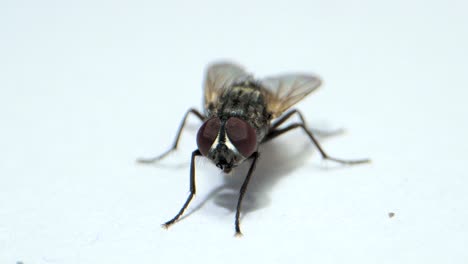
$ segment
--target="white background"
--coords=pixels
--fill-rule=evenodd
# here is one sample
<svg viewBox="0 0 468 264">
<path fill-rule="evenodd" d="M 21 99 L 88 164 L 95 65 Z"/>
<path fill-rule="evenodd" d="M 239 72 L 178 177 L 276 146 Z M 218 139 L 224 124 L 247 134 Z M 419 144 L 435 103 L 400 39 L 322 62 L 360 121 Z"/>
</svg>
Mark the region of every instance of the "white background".
<svg viewBox="0 0 468 264">
<path fill-rule="evenodd" d="M 0 9 L 0 263 L 220 263 L 468 263 L 467 156 L 468 21 L 466 1 L 223 1 L 80 1 L 2 1 Z M 195 136 L 199 123 L 194 117 L 182 139 L 180 150 L 156 167 L 135 165 L 135 158 L 158 155 L 169 147 L 182 116 L 189 107 L 201 107 L 202 83 L 205 65 L 219 59 L 232 59 L 244 65 L 258 76 L 295 71 L 318 73 L 325 80 L 323 87 L 298 105 L 313 128 L 346 128 L 346 134 L 322 140 L 322 145 L 330 155 L 342 158 L 372 158 L 373 164 L 349 167 L 324 162 L 302 132 L 296 131 L 264 147 L 259 165 L 245 199 L 242 221 L 244 238 L 234 238 L 234 211 L 238 190 L 245 174 L 245 166 L 230 176 L 224 176 L 206 160 L 197 161 L 197 195 L 187 212 L 194 212 L 167 231 L 159 226 L 179 210 L 188 192 L 188 169 L 190 153 L 195 149 Z"/>
</svg>

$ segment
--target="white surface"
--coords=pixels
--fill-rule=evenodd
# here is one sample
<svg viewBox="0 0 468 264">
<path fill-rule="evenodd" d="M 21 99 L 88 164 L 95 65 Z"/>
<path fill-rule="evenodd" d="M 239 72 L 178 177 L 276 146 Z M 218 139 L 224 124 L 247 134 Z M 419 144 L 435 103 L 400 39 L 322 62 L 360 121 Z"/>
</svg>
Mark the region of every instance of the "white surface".
<svg viewBox="0 0 468 264">
<path fill-rule="evenodd" d="M 77 3 L 54 1 L 1 1 L 0 9 L 0 263 L 200 263 L 278 263 L 282 262 L 335 263 L 464 263 L 468 262 L 467 241 L 467 150 L 468 22 L 466 1 L 402 1 L 287 1 L 282 3 L 239 1 L 205 1 L 139 2 L 93 1 Z M 169 146 L 182 116 L 189 107 L 201 105 L 203 69 L 207 64 L 219 58 L 232 58 L 260 76 L 282 72 L 309 71 L 322 75 L 325 83 L 322 89 L 298 105 L 311 125 L 347 128 L 347 134 L 323 140 L 323 146 L 330 155 L 343 158 L 372 157 L 372 165 L 340 168 L 334 164 L 321 162 L 318 154 L 299 131 L 266 146 L 244 204 L 243 239 L 234 238 L 234 207 L 243 174 L 238 172 L 231 178 L 221 176 L 215 167 L 204 161 L 198 161 L 197 187 L 199 192 L 188 211 L 204 206 L 166 232 L 159 225 L 174 215 L 182 204 L 188 191 L 188 166 L 190 153 L 195 147 L 196 119 L 191 119 L 189 129 L 183 136 L 180 151 L 156 167 L 138 166 L 133 162 L 137 157 L 157 155 Z M 221 186 L 226 187 L 209 197 L 210 192 Z"/>
</svg>

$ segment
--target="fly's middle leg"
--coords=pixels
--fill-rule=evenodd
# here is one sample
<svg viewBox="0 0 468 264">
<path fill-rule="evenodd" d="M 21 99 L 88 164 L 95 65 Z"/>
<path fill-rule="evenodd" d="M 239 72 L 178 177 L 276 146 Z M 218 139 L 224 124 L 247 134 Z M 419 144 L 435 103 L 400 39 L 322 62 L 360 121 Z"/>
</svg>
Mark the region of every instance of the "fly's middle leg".
<svg viewBox="0 0 468 264">
<path fill-rule="evenodd" d="M 273 130 L 277 128 L 286 121 L 289 120 L 295 113 L 299 118 L 301 123 L 305 126 L 307 127 L 305 120 L 302 114 L 296 109 L 292 109 L 292 110 L 288 112 L 282 116 L 272 124 L 270 129 Z M 312 133 L 319 136 L 320 137 L 328 137 L 337 135 L 341 134 L 345 132 L 342 128 L 331 130 L 332 131 L 318 129 L 314 128 L 308 128 Z"/>
<path fill-rule="evenodd" d="M 369 159 L 349 160 L 340 159 L 329 156 L 323 149 L 316 138 L 311 130 L 307 127 L 303 118 L 301 114 L 297 110 L 293 110 L 286 114 L 274 123 L 272 124 L 270 132 L 266 136 L 262 143 L 269 141 L 283 134 L 296 128 L 302 128 L 307 134 L 310 139 L 314 144 L 317 148 L 321 155 L 323 159 L 331 160 L 339 163 L 353 165 L 351 164 L 356 164 L 367 163 L 371 161 Z M 277 128 L 282 124 L 294 114 L 294 112 L 298 114 L 302 122 L 297 122 L 287 126 L 283 128 Z"/>
<path fill-rule="evenodd" d="M 172 147 L 160 155 L 153 158 L 144 159 L 138 159 L 137 162 L 145 164 L 155 163 L 159 161 L 164 158 L 172 152 L 177 149 L 177 148 L 181 135 L 186 123 L 186 121 L 190 113 L 194 114 L 197 117 L 202 121 L 205 119 L 205 116 L 195 109 L 192 108 L 187 111 L 184 116 L 178 130 L 177 135 L 173 144 Z"/>
</svg>

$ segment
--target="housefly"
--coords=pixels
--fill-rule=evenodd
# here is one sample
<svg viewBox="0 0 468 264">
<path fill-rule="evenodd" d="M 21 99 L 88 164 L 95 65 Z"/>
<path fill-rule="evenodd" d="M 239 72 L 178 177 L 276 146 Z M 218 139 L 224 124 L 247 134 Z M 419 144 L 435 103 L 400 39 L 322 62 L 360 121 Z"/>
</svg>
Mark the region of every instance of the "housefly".
<svg viewBox="0 0 468 264">
<path fill-rule="evenodd" d="M 188 206 L 196 192 L 195 173 L 195 158 L 201 156 L 208 158 L 225 173 L 227 173 L 248 159 L 252 162 L 240 190 L 235 217 L 235 229 L 236 235 L 241 235 L 240 220 L 241 203 L 259 156 L 258 149 L 260 145 L 297 128 L 303 130 L 318 150 L 322 158 L 345 164 L 356 164 L 370 162 L 366 159 L 358 160 L 344 160 L 329 156 L 322 148 L 312 132 L 307 126 L 301 113 L 295 109 L 290 110 L 292 106 L 317 89 L 322 81 L 316 76 L 308 74 L 288 74 L 275 76 L 258 80 L 240 66 L 232 63 L 216 63 L 208 67 L 204 83 L 204 113 L 199 112 L 195 109 L 189 109 L 183 118 L 174 142 L 171 148 L 162 154 L 152 159 L 140 159 L 140 163 L 153 163 L 159 161 L 177 148 L 180 136 L 189 114 L 193 114 L 203 122 L 197 133 L 197 149 L 192 152 L 190 168 L 190 193 L 178 214 L 162 225 L 167 228 L 176 222 L 182 215 Z M 294 115 L 298 116 L 300 121 L 289 124 L 284 124 Z"/>
</svg>

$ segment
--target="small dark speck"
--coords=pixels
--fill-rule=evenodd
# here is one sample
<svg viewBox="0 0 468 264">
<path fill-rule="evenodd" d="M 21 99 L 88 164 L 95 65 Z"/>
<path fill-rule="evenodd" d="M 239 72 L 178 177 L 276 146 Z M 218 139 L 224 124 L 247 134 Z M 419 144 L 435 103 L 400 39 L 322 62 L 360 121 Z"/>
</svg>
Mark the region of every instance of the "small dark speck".
<svg viewBox="0 0 468 264">
<path fill-rule="evenodd" d="M 395 213 L 393 212 L 389 212 L 388 215 L 389 218 L 393 218 L 395 215 Z"/>
<path fill-rule="evenodd" d="M 21 261 L 17 261 L 16 264 L 25 264 Z"/>
</svg>

